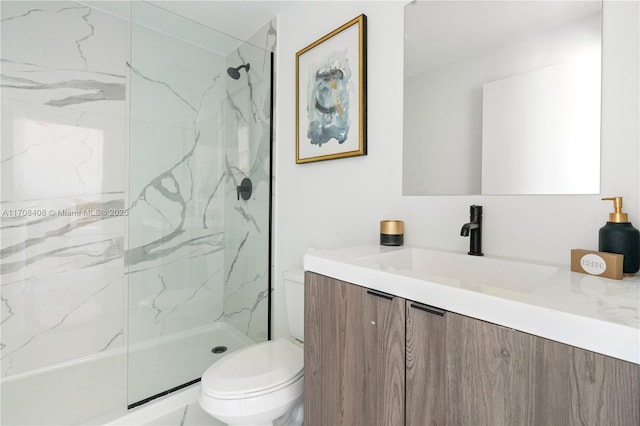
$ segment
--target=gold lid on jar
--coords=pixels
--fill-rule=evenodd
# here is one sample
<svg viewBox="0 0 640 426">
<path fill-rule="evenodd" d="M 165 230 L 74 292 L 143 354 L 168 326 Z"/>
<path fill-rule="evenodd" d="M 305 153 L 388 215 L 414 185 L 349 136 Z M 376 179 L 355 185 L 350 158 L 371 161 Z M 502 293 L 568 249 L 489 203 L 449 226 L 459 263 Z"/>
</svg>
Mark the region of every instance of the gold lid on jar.
<svg viewBox="0 0 640 426">
<path fill-rule="evenodd" d="M 381 220 L 380 223 L 380 233 L 387 235 L 404 235 L 404 222 L 400 220 Z"/>
</svg>

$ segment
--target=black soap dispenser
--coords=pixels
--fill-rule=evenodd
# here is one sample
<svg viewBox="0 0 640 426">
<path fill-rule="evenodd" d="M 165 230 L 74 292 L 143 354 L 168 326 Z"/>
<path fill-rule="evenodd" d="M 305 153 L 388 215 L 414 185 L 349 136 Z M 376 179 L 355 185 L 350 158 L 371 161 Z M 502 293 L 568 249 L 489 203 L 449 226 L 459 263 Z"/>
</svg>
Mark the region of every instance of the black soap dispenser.
<svg viewBox="0 0 640 426">
<path fill-rule="evenodd" d="M 599 230 L 599 250 L 603 252 L 615 253 L 624 255 L 623 264 L 623 274 L 627 276 L 633 276 L 640 268 L 640 232 L 629 223 L 627 213 L 622 212 L 623 201 L 622 197 L 608 197 L 601 200 L 612 200 L 614 203 L 614 212 L 609 214 L 609 220 L 604 227 Z"/>
</svg>

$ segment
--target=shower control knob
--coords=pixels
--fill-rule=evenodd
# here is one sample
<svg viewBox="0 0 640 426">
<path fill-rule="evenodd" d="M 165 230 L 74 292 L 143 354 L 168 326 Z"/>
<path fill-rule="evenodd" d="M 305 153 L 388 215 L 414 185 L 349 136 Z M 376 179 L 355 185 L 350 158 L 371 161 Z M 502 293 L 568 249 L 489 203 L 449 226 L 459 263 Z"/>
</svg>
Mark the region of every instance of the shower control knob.
<svg viewBox="0 0 640 426">
<path fill-rule="evenodd" d="M 248 178 L 244 178 L 241 182 L 240 186 L 237 186 L 237 197 L 238 201 L 242 195 L 242 199 L 246 201 L 247 200 L 251 197 L 252 193 L 252 183 L 250 179 Z"/>
</svg>

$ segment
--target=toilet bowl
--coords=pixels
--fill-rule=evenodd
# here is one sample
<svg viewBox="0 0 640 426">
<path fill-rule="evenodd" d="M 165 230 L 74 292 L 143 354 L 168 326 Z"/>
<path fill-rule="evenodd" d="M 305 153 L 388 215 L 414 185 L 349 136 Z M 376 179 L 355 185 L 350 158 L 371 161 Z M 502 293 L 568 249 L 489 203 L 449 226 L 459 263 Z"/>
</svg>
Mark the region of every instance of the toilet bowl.
<svg viewBox="0 0 640 426">
<path fill-rule="evenodd" d="M 302 341 L 303 291 L 303 271 L 285 272 L 284 277 L 287 310 L 292 340 L 281 338 L 248 346 L 225 356 L 209 367 L 202 376 L 199 403 L 202 409 L 217 419 L 229 425 L 272 425 L 275 419 L 288 419 L 287 424 L 293 425 L 302 423 L 302 398 L 304 386 L 303 369 L 304 358 L 302 344 L 294 339 Z"/>
</svg>

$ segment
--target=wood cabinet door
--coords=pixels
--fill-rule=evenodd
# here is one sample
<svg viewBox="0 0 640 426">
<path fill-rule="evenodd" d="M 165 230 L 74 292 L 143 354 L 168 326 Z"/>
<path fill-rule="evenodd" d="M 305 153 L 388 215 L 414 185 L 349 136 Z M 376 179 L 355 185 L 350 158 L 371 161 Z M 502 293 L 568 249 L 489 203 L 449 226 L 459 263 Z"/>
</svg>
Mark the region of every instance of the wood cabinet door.
<svg viewBox="0 0 640 426">
<path fill-rule="evenodd" d="M 360 413 L 358 408 L 362 403 L 364 368 L 363 358 L 364 334 L 359 326 L 362 319 L 362 292 L 360 288 L 328 277 L 306 272 L 305 276 L 304 313 L 304 421 L 305 425 L 316 426 L 350 424 L 358 425 Z"/>
<path fill-rule="evenodd" d="M 537 345 L 535 401 L 536 401 L 536 423 L 542 426 L 567 425 L 640 426 L 640 366 L 629 362 L 542 338 L 536 337 Z"/>
<path fill-rule="evenodd" d="M 413 426 L 436 425 L 442 425 L 446 423 L 446 333 L 446 312 L 440 309 L 406 300 L 406 425 Z"/>
<path fill-rule="evenodd" d="M 365 288 L 316 274 L 307 272 L 305 278 L 305 371 L 304 422 L 306 426 L 347 425 L 401 425 L 404 421 L 404 299 L 369 291 Z"/>
<path fill-rule="evenodd" d="M 536 341 L 534 336 L 450 312 L 446 316 L 447 378 L 447 425 L 485 425 L 489 426 L 536 425 L 534 414 L 534 394 Z"/>
<path fill-rule="evenodd" d="M 547 426 L 567 425 L 640 426 L 640 366 L 638 365 L 522 332 L 449 312 L 446 317 L 447 375 L 447 425 L 523 425 Z"/>
<path fill-rule="evenodd" d="M 364 389 L 364 408 L 362 425 L 385 425 L 394 426 L 403 424 L 405 417 L 405 307 L 404 299 L 371 290 L 363 289 L 365 293 L 363 307 L 364 328 L 365 332 L 364 341 L 364 356 L 365 366 Z"/>
</svg>

